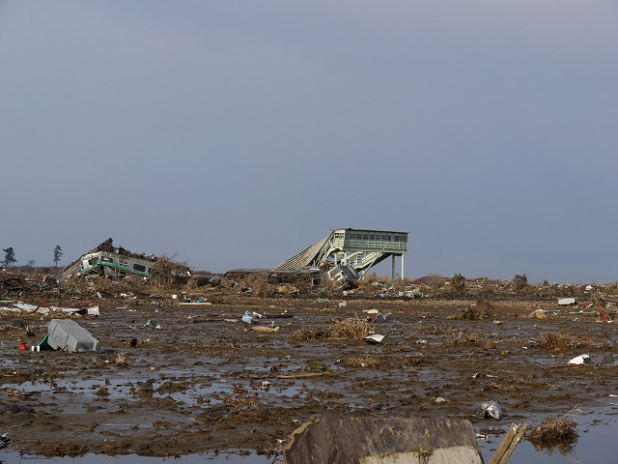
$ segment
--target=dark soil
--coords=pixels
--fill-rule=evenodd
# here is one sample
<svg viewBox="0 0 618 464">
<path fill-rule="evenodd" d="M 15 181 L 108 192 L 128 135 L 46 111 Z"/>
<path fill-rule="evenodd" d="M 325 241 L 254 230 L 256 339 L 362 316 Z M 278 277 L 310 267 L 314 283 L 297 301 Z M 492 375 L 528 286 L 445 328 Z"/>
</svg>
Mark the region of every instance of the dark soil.
<svg viewBox="0 0 618 464">
<path fill-rule="evenodd" d="M 555 298 L 540 300 L 512 297 L 496 301 L 426 298 L 413 300 L 294 297 L 267 298 L 221 292 L 211 305 L 183 305 L 169 298 L 90 297 L 101 306 L 101 315 L 74 318 L 102 343 L 103 352 L 19 351 L 20 340 L 31 346 L 43 339 L 49 319 L 68 316 L 0 312 L 0 432 L 9 432 L 14 450 L 54 456 L 94 453 L 170 456 L 237 449 L 269 454 L 277 452 L 293 430 L 313 416 L 332 414 L 413 417 L 460 417 L 470 419 L 478 430 L 491 426 L 507 427 L 512 422 L 539 423 L 548 416 L 560 417 L 576 406 L 594 407 L 607 402 L 608 395 L 616 392 L 616 323 L 601 322 L 595 308 L 559 308 Z M 342 320 L 365 317 L 371 308 L 395 316 L 391 322 L 367 324 L 370 330 L 387 336 L 382 344 L 369 344 L 356 338 L 331 338 L 327 329 Z M 247 311 L 265 315 L 256 326 L 279 327 L 277 332 L 259 332 L 238 320 Z M 480 404 L 497 400 L 505 414 L 502 421 L 484 417 Z M 593 362 L 577 366 L 567 365 L 570 358 L 587 353 Z M 536 319 L 528 316 L 538 307 L 547 311 L 547 319 Z M 78 303 L 58 296 L 54 303 L 73 307 Z M 21 318 L 34 334 L 11 324 Z M 144 327 L 149 319 L 161 329 Z M 38 304 L 40 299 L 26 297 L 25 301 Z M 323 335 L 303 338 L 303 332 Z"/>
</svg>

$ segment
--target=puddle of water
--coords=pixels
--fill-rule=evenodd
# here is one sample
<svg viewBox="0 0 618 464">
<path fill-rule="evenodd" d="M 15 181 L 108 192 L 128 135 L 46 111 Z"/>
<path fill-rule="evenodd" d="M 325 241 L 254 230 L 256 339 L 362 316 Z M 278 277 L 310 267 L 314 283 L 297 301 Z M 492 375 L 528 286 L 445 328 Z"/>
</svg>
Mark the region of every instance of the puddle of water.
<svg viewBox="0 0 618 464">
<path fill-rule="evenodd" d="M 156 398 L 171 398 L 177 401 L 193 406 L 200 403 L 203 398 L 208 399 L 210 404 L 217 404 L 222 402 L 217 396 L 218 393 L 229 395 L 233 393 L 234 385 L 249 390 L 256 389 L 262 398 L 275 401 L 279 397 L 291 397 L 303 390 L 302 384 L 286 382 L 285 384 L 279 380 L 268 380 L 268 384 L 258 380 L 253 383 L 249 380 L 236 380 L 224 382 L 209 379 L 203 384 L 204 379 L 197 380 L 191 379 L 192 386 L 183 391 L 165 392 L 160 393 L 156 391 L 156 387 L 161 385 L 165 382 L 155 382 L 155 391 L 150 394 Z M 103 379 L 91 379 L 77 382 L 73 380 L 65 382 L 60 380 L 56 381 L 56 386 L 52 389 L 49 385 L 42 382 L 23 382 L 19 384 L 4 384 L 3 387 L 13 389 L 25 393 L 37 392 L 44 396 L 51 395 L 78 395 L 83 398 L 83 402 L 89 402 L 94 399 L 104 398 L 111 401 L 123 399 L 134 399 L 139 394 L 135 391 L 136 383 L 128 383 L 124 380 L 110 380 L 106 386 Z M 101 397 L 97 393 L 104 385 L 107 389 L 108 395 Z M 141 379 L 142 383 L 147 379 Z"/>
<path fill-rule="evenodd" d="M 532 462 L 536 464 L 575 464 L 589 462 L 597 464 L 615 464 L 618 451 L 618 443 L 615 438 L 618 427 L 618 419 L 613 418 L 606 423 L 582 428 L 578 427 L 580 436 L 572 452 L 564 456 L 556 451 L 551 454 L 542 450 L 537 451 L 526 439 L 520 443 L 509 460 L 509 464 L 528 464 Z M 87 455 L 79 458 L 59 457 L 53 458 L 53 462 L 71 464 L 86 462 L 94 464 L 115 464 L 130 462 L 138 464 L 161 464 L 165 463 L 186 464 L 271 464 L 282 463 L 282 457 L 268 457 L 252 453 L 245 456 L 222 453 L 218 455 L 211 454 L 189 455 L 176 458 L 165 458 L 130 455 L 118 456 L 94 455 Z M 0 451 L 0 463 L 10 464 L 23 462 L 34 463 L 48 463 L 51 459 L 32 455 L 21 456 L 18 452 L 6 450 Z M 489 442 L 482 440 L 479 444 L 484 460 L 488 462 L 501 441 L 502 435 L 494 438 Z"/>
<path fill-rule="evenodd" d="M 532 462 L 536 464 L 579 464 L 593 462 L 597 464 L 615 464 L 618 451 L 618 442 L 615 438 L 618 431 L 618 415 L 606 415 L 590 414 L 588 415 L 576 415 L 572 417 L 578 424 L 577 428 L 579 437 L 571 453 L 563 456 L 557 451 L 552 453 L 542 450 L 536 450 L 527 440 L 523 440 L 517 447 L 509 460 L 509 464 L 528 464 Z M 120 456 L 88 455 L 78 458 L 52 458 L 53 462 L 72 464 L 86 462 L 94 464 L 117 464 L 127 462 L 139 464 L 199 464 L 279 464 L 284 462 L 282 456 L 274 456 L 268 457 L 253 453 L 243 456 L 236 454 L 221 453 L 217 455 L 210 453 L 203 454 L 182 456 L 178 458 L 164 458 L 129 455 Z M 0 463 L 12 464 L 26 461 L 33 464 L 50 462 L 49 458 L 31 455 L 21 456 L 18 452 L 8 449 L 0 450 Z M 491 436 L 491 440 L 480 440 L 479 445 L 484 461 L 488 462 L 503 438 L 503 435 Z M 603 417 L 602 422 L 597 422 L 599 417 Z"/>
<path fill-rule="evenodd" d="M 226 454 L 222 453 L 218 455 L 211 454 L 189 455 L 176 458 L 171 458 L 149 457 L 133 455 L 112 456 L 92 454 L 74 458 L 68 457 L 61 457 L 47 458 L 42 456 L 30 455 L 20 455 L 18 452 L 6 450 L 0 450 L 0 464 L 14 464 L 27 462 L 29 464 L 47 464 L 50 462 L 68 464 L 80 464 L 86 462 L 90 464 L 117 464 L 129 462 L 137 464 L 207 464 L 271 464 L 282 463 L 282 457 L 274 457 L 268 458 L 265 456 L 252 453 L 245 456 L 241 456 L 237 454 Z"/>
<path fill-rule="evenodd" d="M 617 463 L 618 447 L 618 442 L 616 438 L 618 431 L 618 416 L 591 414 L 589 415 L 573 415 L 572 419 L 578 423 L 577 428 L 579 437 L 571 453 L 562 456 L 557 450 L 550 454 L 543 450 L 536 450 L 531 443 L 526 440 L 521 441 L 509 460 L 509 464 L 555 464 L 559 463 L 578 464 L 582 463 L 613 464 Z M 490 444 L 484 440 L 478 441 L 485 462 L 488 462 L 502 440 L 503 435 L 492 437 Z M 601 423 L 593 423 L 599 417 L 603 418 Z"/>
</svg>

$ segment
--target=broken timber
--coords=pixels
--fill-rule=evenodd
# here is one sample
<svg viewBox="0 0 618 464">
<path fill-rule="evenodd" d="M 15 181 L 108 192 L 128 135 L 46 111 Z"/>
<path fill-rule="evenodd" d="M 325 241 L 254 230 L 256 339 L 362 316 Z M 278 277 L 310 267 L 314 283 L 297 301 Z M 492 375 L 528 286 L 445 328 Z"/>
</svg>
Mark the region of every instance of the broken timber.
<svg viewBox="0 0 618 464">
<path fill-rule="evenodd" d="M 464 419 L 349 417 L 328 416 L 311 420 L 294 431 L 284 451 L 286 464 L 401 464 L 412 463 L 441 464 L 454 463 L 483 464 L 483 459 L 479 451 L 475 433 L 471 423 Z"/>
<path fill-rule="evenodd" d="M 518 425 L 512 424 L 499 446 L 490 460 L 489 464 L 506 464 L 522 438 L 524 433 L 528 426 L 528 424 L 524 423 Z"/>
</svg>

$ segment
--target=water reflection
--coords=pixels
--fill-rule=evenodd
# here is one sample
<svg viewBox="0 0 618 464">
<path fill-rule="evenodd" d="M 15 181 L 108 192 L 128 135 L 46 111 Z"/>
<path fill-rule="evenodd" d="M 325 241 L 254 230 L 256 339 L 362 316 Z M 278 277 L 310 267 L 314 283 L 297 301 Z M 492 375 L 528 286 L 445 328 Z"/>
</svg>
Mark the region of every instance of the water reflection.
<svg viewBox="0 0 618 464">
<path fill-rule="evenodd" d="M 537 449 L 527 440 L 522 440 L 509 460 L 509 464 L 553 464 L 562 463 L 575 464 L 584 463 L 607 464 L 616 464 L 618 452 L 618 418 L 605 410 L 603 414 L 597 414 L 591 413 L 572 416 L 577 423 L 577 430 L 579 437 L 572 448 L 561 450 L 566 452 L 562 455 L 559 449 Z M 493 437 L 489 440 L 480 440 L 479 444 L 484 459 L 487 464 L 499 445 L 503 435 Z"/>
<path fill-rule="evenodd" d="M 133 455 L 113 456 L 89 454 L 85 456 L 76 458 L 66 457 L 61 457 L 47 458 L 42 456 L 28 455 L 21 455 L 18 451 L 0 450 L 0 463 L 7 464 L 22 463 L 26 462 L 29 464 L 45 463 L 80 464 L 86 462 L 90 464 L 123 464 L 129 462 L 133 464 L 168 464 L 172 463 L 177 464 L 271 464 L 283 463 L 282 458 L 274 457 L 268 458 L 265 456 L 251 453 L 247 455 L 229 454 L 204 454 L 183 456 L 178 458 L 172 458 L 148 457 Z"/>
<path fill-rule="evenodd" d="M 618 454 L 618 417 L 612 409 L 601 414 L 589 413 L 574 416 L 579 437 L 571 451 L 564 455 L 557 451 L 537 450 L 528 440 L 522 440 L 509 460 L 509 464 L 578 464 L 583 463 L 616 464 Z M 93 464 L 117 464 L 129 462 L 137 464 L 161 464 L 165 463 L 186 464 L 279 464 L 284 462 L 281 456 L 269 457 L 252 453 L 243 455 L 228 453 L 206 453 L 172 458 L 147 457 L 132 455 L 115 456 L 97 455 L 89 455 L 79 458 L 57 457 L 50 460 L 54 463 L 76 464 L 86 462 Z M 13 444 L 7 448 L 0 450 L 0 463 L 9 464 L 27 462 L 28 464 L 49 463 L 50 459 L 41 456 L 23 455 L 13 449 Z M 485 462 L 488 463 L 502 440 L 503 434 L 489 434 L 489 440 L 479 440 L 479 445 Z"/>
</svg>

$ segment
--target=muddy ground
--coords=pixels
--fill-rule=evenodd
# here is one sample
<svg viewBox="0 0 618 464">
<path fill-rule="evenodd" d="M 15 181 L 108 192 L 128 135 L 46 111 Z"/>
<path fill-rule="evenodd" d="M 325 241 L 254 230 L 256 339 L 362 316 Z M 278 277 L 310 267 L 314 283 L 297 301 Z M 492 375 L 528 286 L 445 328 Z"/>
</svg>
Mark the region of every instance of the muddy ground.
<svg viewBox="0 0 618 464">
<path fill-rule="evenodd" d="M 512 421 L 537 424 L 549 416 L 560 417 L 575 407 L 606 405 L 610 394 L 618 393 L 615 380 L 618 373 L 615 343 L 617 324 L 601 321 L 595 308 L 558 307 L 555 297 L 538 300 L 511 298 L 496 300 L 426 298 L 406 300 L 399 298 L 355 299 L 344 297 L 324 298 L 288 296 L 274 298 L 223 294 L 207 300 L 213 304 L 182 304 L 168 297 L 132 299 L 129 294 L 92 298 L 92 303 L 100 305 L 100 316 L 73 317 L 102 343 L 102 353 L 19 350 L 21 340 L 29 347 L 43 340 L 49 319 L 68 316 L 59 313 L 46 315 L 0 312 L 0 432 L 7 432 L 13 441 L 11 449 L 53 456 L 95 453 L 170 456 L 237 449 L 269 454 L 278 452 L 292 431 L 313 416 L 332 414 L 413 417 L 467 417 L 477 429 L 493 426 L 507 428 Z M 386 335 L 383 344 L 367 344 L 354 333 L 333 335 L 332 328 L 350 320 L 361 329 L 369 309 L 394 315 L 390 322 L 366 324 L 368 331 Z M 481 402 L 498 401 L 505 415 L 501 421 L 481 417 Z M 264 315 L 256 326 L 237 321 L 247 311 Z M 589 353 L 592 363 L 569 368 L 570 358 Z M 57 294 L 51 304 L 74 307 L 77 302 Z M 18 318 L 28 324 L 33 334 L 13 326 Z M 538 307 L 547 311 L 544 319 L 528 317 Z M 21 299 L 38 305 L 42 298 L 25 295 Z M 277 332 L 255 332 L 254 327 L 278 328 Z"/>
</svg>

